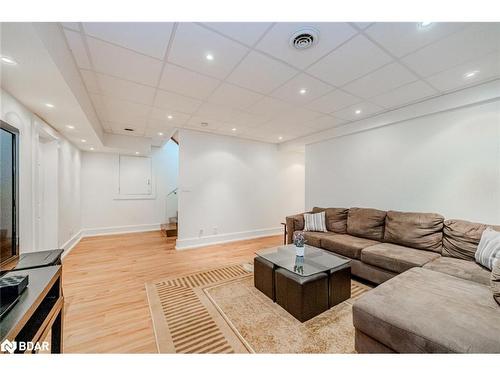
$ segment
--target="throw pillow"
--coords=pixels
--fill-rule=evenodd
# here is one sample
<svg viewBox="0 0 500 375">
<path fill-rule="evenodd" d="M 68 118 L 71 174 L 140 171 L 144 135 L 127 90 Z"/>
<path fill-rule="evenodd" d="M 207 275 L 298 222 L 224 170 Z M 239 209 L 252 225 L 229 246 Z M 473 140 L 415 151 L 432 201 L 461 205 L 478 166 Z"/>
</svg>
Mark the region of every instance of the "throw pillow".
<svg viewBox="0 0 500 375">
<path fill-rule="evenodd" d="M 500 232 L 495 231 L 488 227 L 483 232 L 475 254 L 475 258 L 476 262 L 491 270 L 493 266 L 493 261 L 496 259 L 500 259 Z"/>
<path fill-rule="evenodd" d="M 491 286 L 493 294 L 493 296 L 497 303 L 500 305 L 500 260 L 496 260 L 493 264 L 493 267 L 491 275 Z"/>
<path fill-rule="evenodd" d="M 326 226 L 325 213 L 324 211 L 321 212 L 313 214 L 307 214 L 309 213 L 304 214 L 304 220 L 305 222 L 304 231 L 319 232 L 327 232 Z"/>
</svg>

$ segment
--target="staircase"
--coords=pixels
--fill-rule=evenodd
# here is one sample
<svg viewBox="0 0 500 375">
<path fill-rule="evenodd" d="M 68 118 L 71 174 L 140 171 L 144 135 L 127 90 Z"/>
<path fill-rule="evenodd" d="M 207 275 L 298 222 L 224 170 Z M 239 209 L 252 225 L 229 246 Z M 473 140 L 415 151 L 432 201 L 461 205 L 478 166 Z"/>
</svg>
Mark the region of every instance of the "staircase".
<svg viewBox="0 0 500 375">
<path fill-rule="evenodd" d="M 165 234 L 168 237 L 177 237 L 178 231 L 177 221 L 177 217 L 170 217 L 169 219 L 169 223 L 161 224 L 161 229 Z"/>
</svg>

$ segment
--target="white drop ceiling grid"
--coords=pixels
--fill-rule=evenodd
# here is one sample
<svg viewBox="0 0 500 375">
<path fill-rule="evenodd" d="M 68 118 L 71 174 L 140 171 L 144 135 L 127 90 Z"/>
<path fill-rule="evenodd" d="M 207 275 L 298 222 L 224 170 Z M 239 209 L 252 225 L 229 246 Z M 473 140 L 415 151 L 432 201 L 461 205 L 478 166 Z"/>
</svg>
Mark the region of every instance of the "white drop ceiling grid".
<svg viewBox="0 0 500 375">
<path fill-rule="evenodd" d="M 426 29 L 420 29 L 416 23 L 374 23 L 369 25 L 352 23 L 124 23 L 62 23 L 63 30 L 102 124 L 107 132 L 130 135 L 124 128 L 133 128 L 135 135 L 157 137 L 160 131 L 166 136 L 171 128 L 182 127 L 276 143 L 282 142 L 348 123 L 434 96 L 500 77 L 500 23 L 435 23 Z M 291 33 L 304 26 L 311 26 L 319 30 L 319 43 L 306 51 L 293 50 L 288 44 Z M 463 75 L 471 70 L 480 72 L 467 80 Z M 205 59 L 208 53 L 214 57 L 212 61 Z M 201 127 L 202 122 L 208 123 L 208 127 Z M 304 87 L 306 94 L 298 93 Z"/>
</svg>

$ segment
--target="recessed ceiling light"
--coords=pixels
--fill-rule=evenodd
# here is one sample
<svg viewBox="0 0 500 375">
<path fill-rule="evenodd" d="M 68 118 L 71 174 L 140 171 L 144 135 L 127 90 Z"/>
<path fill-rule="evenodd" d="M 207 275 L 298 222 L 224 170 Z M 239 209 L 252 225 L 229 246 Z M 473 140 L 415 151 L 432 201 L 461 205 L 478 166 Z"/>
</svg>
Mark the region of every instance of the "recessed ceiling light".
<svg viewBox="0 0 500 375">
<path fill-rule="evenodd" d="M 135 154 L 138 155 L 141 153 L 137 151 L 136 150 Z"/>
<path fill-rule="evenodd" d="M 284 137 L 280 136 L 279 135 L 278 140 L 282 140 L 283 138 Z"/>
<path fill-rule="evenodd" d="M 303 88 L 299 90 L 299 93 L 303 95 L 306 94 L 307 90 L 304 88 Z"/>
<path fill-rule="evenodd" d="M 72 125 L 66 125 L 67 128 L 71 130 L 75 129 L 76 128 Z"/>
<path fill-rule="evenodd" d="M 46 103 L 45 106 L 49 108 L 54 108 L 54 105 L 50 103 Z"/>
<path fill-rule="evenodd" d="M 417 24 L 420 29 L 426 29 L 430 27 L 433 23 L 434 22 L 421 22 Z"/>
<path fill-rule="evenodd" d="M 173 116 L 172 115 L 168 115 L 167 117 L 169 120 L 173 119 Z"/>
<path fill-rule="evenodd" d="M 81 139 L 81 140 L 82 143 L 86 143 L 88 141 L 85 139 Z"/>
<path fill-rule="evenodd" d="M 159 137 L 160 136 L 163 136 L 163 133 L 162 132 L 158 132 Z"/>
<path fill-rule="evenodd" d="M 467 73 L 463 75 L 465 79 L 469 79 L 475 77 L 479 72 L 479 70 L 476 70 L 468 72 Z"/>
<path fill-rule="evenodd" d="M 203 127 L 207 127 L 208 125 L 208 123 L 206 122 L 202 122 L 201 125 Z"/>
<path fill-rule="evenodd" d="M 236 128 L 232 128 L 232 130 L 234 133 L 237 129 Z"/>
<path fill-rule="evenodd" d="M 17 65 L 17 62 L 12 58 L 8 56 L 3 56 L 3 54 L 0 58 L 1 62 L 8 65 Z"/>
<path fill-rule="evenodd" d="M 212 54 L 208 53 L 209 54 L 205 54 L 207 55 L 205 56 L 207 60 L 211 61 L 214 60 L 214 56 Z"/>
<path fill-rule="evenodd" d="M 93 151 L 94 149 L 94 147 L 90 147 L 90 150 Z"/>
<path fill-rule="evenodd" d="M 361 109 L 357 109 L 355 112 L 356 115 L 362 114 L 360 113 L 362 112 Z"/>
</svg>

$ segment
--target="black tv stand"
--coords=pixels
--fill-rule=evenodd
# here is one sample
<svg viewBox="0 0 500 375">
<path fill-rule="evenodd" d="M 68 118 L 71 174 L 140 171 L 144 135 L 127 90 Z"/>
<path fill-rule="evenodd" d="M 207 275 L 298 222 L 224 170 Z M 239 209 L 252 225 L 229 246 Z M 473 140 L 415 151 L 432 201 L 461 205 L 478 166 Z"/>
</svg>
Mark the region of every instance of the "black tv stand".
<svg viewBox="0 0 500 375">
<path fill-rule="evenodd" d="M 52 266 L 21 270 L 10 271 L 5 275 L 29 275 L 29 284 L 20 296 L 16 304 L 0 319 L 0 342 L 7 340 L 11 342 L 16 342 L 14 353 L 36 353 L 48 350 L 52 353 L 61 353 L 63 348 L 62 340 L 63 334 L 63 310 L 64 300 L 62 292 L 62 282 L 61 278 L 62 270 L 61 265 Z M 2 354 L 9 353 L 9 351 L 0 352 Z"/>
</svg>

